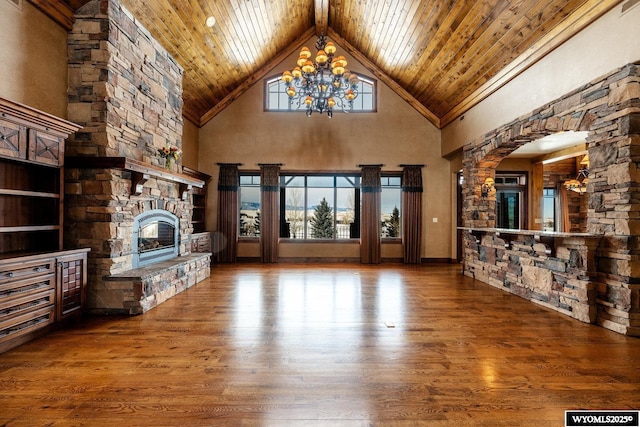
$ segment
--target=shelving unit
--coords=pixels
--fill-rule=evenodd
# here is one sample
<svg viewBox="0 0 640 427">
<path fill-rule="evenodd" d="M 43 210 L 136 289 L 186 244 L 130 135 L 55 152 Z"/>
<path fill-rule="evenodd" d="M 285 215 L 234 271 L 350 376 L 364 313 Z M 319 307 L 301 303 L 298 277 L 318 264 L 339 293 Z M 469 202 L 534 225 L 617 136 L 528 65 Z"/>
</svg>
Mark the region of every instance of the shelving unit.
<svg viewBox="0 0 640 427">
<path fill-rule="evenodd" d="M 61 207 L 63 198 L 60 168 L 29 163 L 24 163 L 11 158 L 0 158 L 0 208 L 2 212 L 0 216 L 0 250 L 2 256 L 26 254 L 45 251 L 56 251 L 62 249 L 62 216 Z"/>
<path fill-rule="evenodd" d="M 206 206 L 207 183 L 211 178 L 211 176 L 199 171 L 185 167 L 183 167 L 183 174 L 184 174 L 204 182 L 204 186 L 193 188 L 192 194 L 193 210 L 192 223 L 194 231 L 193 234 L 205 232 L 206 228 L 205 218 Z"/>
<path fill-rule="evenodd" d="M 187 175 L 195 179 L 203 181 L 204 185 L 200 188 L 194 188 L 192 192 L 192 201 L 193 205 L 192 222 L 193 232 L 191 236 L 191 252 L 196 253 L 208 253 L 212 252 L 212 247 L 211 234 L 206 231 L 206 204 L 207 184 L 212 176 L 199 171 L 185 167 L 183 167 L 183 174 Z M 215 262 L 215 255 L 212 255 L 211 262 Z"/>
<path fill-rule="evenodd" d="M 0 352 L 10 349 L 46 331 L 51 325 L 82 312 L 86 296 L 87 249 L 63 250 L 64 165 L 64 142 L 70 134 L 81 128 L 77 125 L 24 105 L 0 98 Z"/>
</svg>

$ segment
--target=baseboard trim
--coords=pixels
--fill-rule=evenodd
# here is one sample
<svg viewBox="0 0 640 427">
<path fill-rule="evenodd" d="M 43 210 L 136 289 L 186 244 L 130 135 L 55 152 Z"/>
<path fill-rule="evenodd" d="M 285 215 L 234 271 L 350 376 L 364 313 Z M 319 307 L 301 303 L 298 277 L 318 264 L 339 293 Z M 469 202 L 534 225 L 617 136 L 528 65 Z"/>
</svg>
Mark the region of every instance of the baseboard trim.
<svg viewBox="0 0 640 427">
<path fill-rule="evenodd" d="M 456 260 L 449 258 L 422 258 L 420 263 L 433 263 L 440 264 L 445 263 L 450 264 L 457 263 L 457 260 Z"/>
</svg>

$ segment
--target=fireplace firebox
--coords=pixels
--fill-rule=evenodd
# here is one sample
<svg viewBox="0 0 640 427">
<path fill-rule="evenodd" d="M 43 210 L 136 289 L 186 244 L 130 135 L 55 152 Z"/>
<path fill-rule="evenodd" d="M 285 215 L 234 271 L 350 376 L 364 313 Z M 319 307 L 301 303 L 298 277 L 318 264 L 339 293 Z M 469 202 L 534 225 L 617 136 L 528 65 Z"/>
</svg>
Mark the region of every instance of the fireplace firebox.
<svg viewBox="0 0 640 427">
<path fill-rule="evenodd" d="M 164 210 L 157 209 L 144 212 L 134 218 L 133 237 L 134 251 L 133 264 L 133 268 L 141 267 L 177 257 L 179 252 L 179 218 L 169 212 Z"/>
</svg>

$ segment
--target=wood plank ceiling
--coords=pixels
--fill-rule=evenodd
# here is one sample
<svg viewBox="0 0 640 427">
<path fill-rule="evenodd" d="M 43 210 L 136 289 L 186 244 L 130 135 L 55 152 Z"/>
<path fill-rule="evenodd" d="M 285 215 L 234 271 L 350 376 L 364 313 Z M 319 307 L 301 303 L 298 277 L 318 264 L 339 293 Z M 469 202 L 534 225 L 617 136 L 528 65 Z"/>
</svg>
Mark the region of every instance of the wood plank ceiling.
<svg viewBox="0 0 640 427">
<path fill-rule="evenodd" d="M 198 125 L 203 125 L 282 60 L 295 51 L 314 33 L 324 32 L 365 66 L 371 74 L 388 85 L 438 127 L 442 128 L 621 1 L 617 0 L 258 0 L 121 0 L 123 4 L 184 67 L 184 115 Z M 73 18 L 60 16 L 85 4 L 88 0 L 29 0 L 67 27 Z M 208 16 L 213 16 L 217 23 L 211 28 L 204 24 Z"/>
</svg>

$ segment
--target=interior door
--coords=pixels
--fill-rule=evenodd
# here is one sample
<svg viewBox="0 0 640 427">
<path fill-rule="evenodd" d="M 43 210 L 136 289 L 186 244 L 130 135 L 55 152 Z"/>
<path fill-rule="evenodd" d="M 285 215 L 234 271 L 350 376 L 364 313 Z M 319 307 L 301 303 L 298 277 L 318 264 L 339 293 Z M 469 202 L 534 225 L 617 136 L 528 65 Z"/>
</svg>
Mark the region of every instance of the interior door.
<svg viewBox="0 0 640 427">
<path fill-rule="evenodd" d="M 516 190 L 497 190 L 496 195 L 497 227 L 507 229 L 523 229 L 521 221 L 522 217 L 522 191 Z"/>
</svg>

